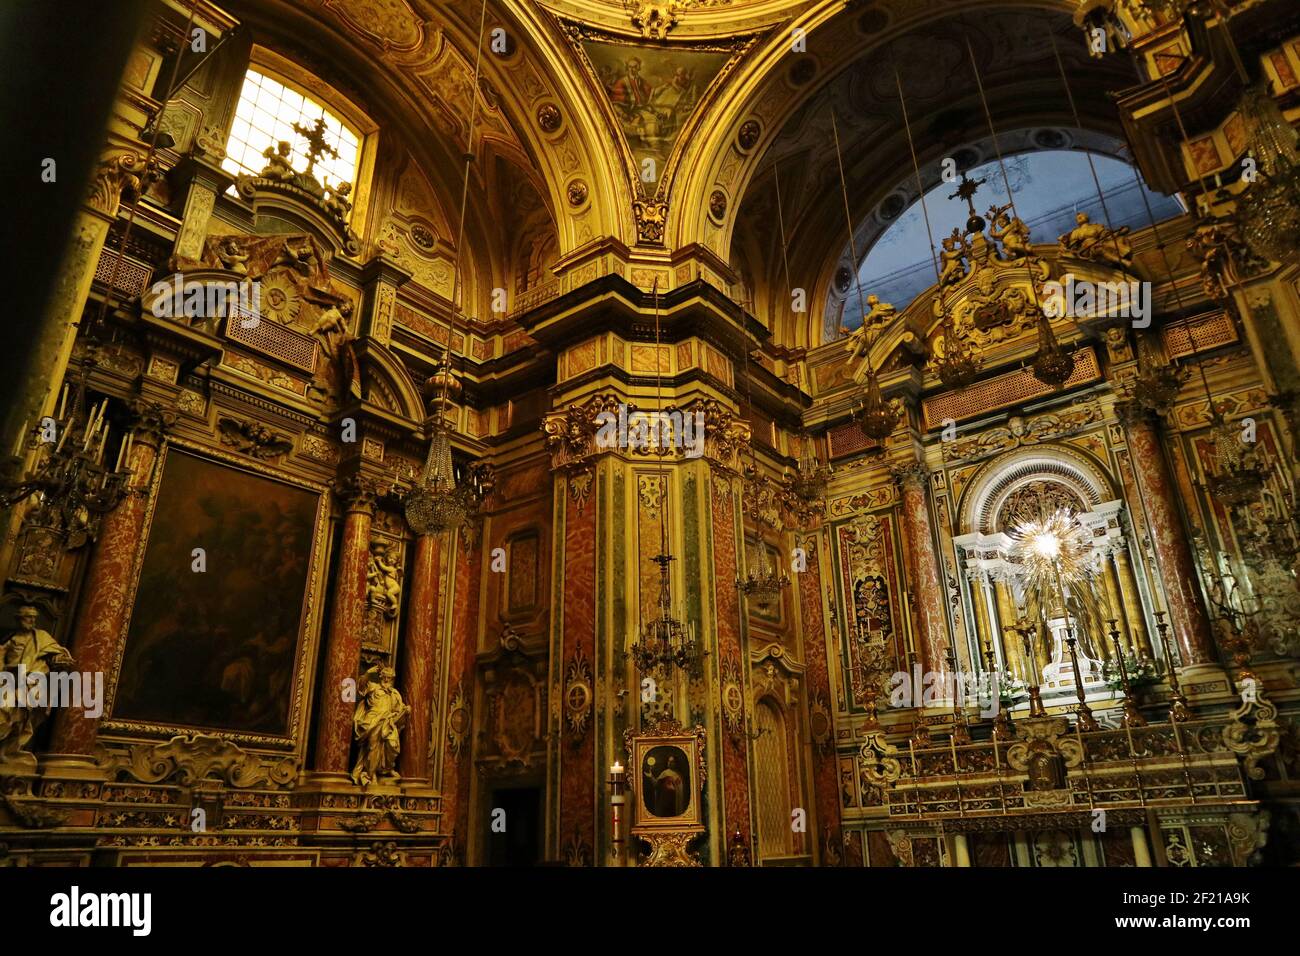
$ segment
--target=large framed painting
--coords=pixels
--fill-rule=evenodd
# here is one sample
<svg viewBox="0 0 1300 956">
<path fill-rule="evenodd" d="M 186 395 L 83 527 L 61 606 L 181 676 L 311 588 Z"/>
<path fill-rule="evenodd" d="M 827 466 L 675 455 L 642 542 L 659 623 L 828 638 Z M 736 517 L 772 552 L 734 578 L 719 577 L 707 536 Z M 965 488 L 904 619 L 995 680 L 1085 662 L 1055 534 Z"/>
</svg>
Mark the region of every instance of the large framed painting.
<svg viewBox="0 0 1300 956">
<path fill-rule="evenodd" d="M 321 487 L 298 484 L 266 469 L 251 470 L 235 460 L 201 456 L 170 443 L 154 483 L 149 528 L 138 568 L 133 607 L 109 700 L 110 728 L 173 734 L 198 729 L 253 743 L 286 746 L 298 739 L 308 676 L 308 640 L 316 630 L 318 566 L 327 519 L 327 503 Z"/>
<path fill-rule="evenodd" d="M 686 729 L 671 721 L 666 721 L 639 734 L 629 731 L 626 736 L 629 763 L 628 786 L 633 808 L 631 834 L 639 836 L 667 832 L 684 833 L 699 832 L 704 829 L 701 798 L 705 775 L 704 752 L 704 729 L 700 727 Z"/>
</svg>

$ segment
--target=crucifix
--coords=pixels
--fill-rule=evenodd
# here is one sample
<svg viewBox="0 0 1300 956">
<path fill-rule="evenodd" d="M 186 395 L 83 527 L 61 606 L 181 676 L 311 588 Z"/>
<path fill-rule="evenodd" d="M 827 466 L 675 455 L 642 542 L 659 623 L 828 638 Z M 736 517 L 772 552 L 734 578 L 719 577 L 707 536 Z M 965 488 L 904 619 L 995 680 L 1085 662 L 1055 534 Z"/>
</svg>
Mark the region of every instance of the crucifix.
<svg viewBox="0 0 1300 956">
<path fill-rule="evenodd" d="M 325 139 L 326 128 L 323 116 L 319 116 L 312 127 L 308 128 L 296 122 L 292 126 L 293 130 L 304 139 L 308 147 L 307 157 L 308 165 L 305 171 L 305 175 L 311 175 L 316 161 L 323 155 L 327 155 L 333 158 L 338 158 L 338 151 L 326 144 Z"/>
<path fill-rule="evenodd" d="M 986 180 L 982 179 L 971 181 L 964 170 L 957 190 L 947 198 L 952 199 L 961 199 L 967 201 L 969 216 L 966 225 L 966 234 L 975 234 L 983 231 L 985 222 L 976 212 L 973 200 L 979 186 L 985 184 Z"/>
</svg>

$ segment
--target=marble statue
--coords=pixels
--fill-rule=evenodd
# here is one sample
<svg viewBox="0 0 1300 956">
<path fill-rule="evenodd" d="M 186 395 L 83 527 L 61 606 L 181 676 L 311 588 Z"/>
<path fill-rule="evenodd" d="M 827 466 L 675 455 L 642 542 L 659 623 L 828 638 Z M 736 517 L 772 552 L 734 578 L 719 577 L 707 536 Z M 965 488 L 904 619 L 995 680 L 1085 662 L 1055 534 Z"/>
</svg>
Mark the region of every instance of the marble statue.
<svg viewBox="0 0 1300 956">
<path fill-rule="evenodd" d="M 70 653 L 53 639 L 50 633 L 38 627 L 38 610 L 31 606 L 23 606 L 18 611 L 19 627 L 0 648 L 0 669 L 12 676 L 0 684 L 0 760 L 24 753 L 37 728 L 49 712 L 49 701 L 43 701 L 41 706 L 29 706 L 25 696 L 28 679 L 50 674 L 52 670 L 68 668 L 73 663 Z"/>
<path fill-rule="evenodd" d="M 323 203 L 327 212 L 341 222 L 346 222 L 351 212 L 352 204 L 348 197 L 352 188 L 351 184 L 345 182 L 333 187 L 327 187 L 328 194 Z"/>
<path fill-rule="evenodd" d="M 399 692 L 393 685 L 395 674 L 391 667 L 377 665 L 367 670 L 362 679 L 359 697 L 353 720 L 354 737 L 358 744 L 358 756 L 352 772 L 352 779 L 359 786 L 367 786 L 374 781 L 397 778 L 396 763 L 401 748 L 400 735 L 410 711 Z"/>
</svg>

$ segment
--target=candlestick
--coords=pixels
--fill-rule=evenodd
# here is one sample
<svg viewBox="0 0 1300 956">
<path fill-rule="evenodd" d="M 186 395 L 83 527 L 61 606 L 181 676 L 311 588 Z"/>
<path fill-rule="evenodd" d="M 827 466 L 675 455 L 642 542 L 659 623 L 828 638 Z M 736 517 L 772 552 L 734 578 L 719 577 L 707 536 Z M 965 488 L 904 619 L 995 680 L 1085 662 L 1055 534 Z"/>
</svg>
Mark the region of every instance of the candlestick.
<svg viewBox="0 0 1300 956">
<path fill-rule="evenodd" d="M 21 457 L 23 453 L 28 431 L 29 418 L 25 418 L 19 431 L 17 436 L 15 448 L 13 454 L 16 457 Z"/>
</svg>

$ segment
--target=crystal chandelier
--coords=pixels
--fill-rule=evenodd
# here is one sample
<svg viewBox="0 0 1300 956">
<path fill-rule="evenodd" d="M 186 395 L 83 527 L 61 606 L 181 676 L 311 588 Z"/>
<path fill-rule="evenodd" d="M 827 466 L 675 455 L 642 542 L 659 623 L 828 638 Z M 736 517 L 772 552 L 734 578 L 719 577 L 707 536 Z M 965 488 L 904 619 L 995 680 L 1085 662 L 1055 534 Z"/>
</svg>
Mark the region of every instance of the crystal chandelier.
<svg viewBox="0 0 1300 956">
<path fill-rule="evenodd" d="M 1190 374 L 1189 369 L 1161 360 L 1159 356 L 1153 355 L 1144 338 L 1139 338 L 1138 345 L 1139 371 L 1131 384 L 1131 398 L 1141 407 L 1159 416 L 1163 416 L 1169 413 L 1180 391 Z"/>
<path fill-rule="evenodd" d="M 1073 373 L 1075 364 L 1072 355 L 1064 350 L 1057 339 L 1046 314 L 1040 311 L 1038 319 L 1038 349 L 1032 361 L 1032 373 L 1036 379 L 1054 388 L 1061 388 Z"/>
<path fill-rule="evenodd" d="M 816 454 L 811 434 L 805 433 L 802 437 L 800 456 L 797 462 L 795 473 L 790 482 L 790 487 L 794 494 L 804 503 L 823 501 L 832 472 L 828 466 L 821 464 Z"/>
<path fill-rule="evenodd" d="M 457 485 L 453 468 L 449 427 L 441 419 L 433 425 L 433 433 L 426 462 L 418 484 L 407 496 L 404 507 L 406 518 L 412 530 L 421 535 L 438 534 L 461 525 L 471 514 L 473 505 L 470 485 Z"/>
<path fill-rule="evenodd" d="M 631 646 L 630 652 L 638 672 L 644 674 L 653 673 L 666 674 L 675 668 L 685 669 L 698 659 L 698 649 L 693 623 L 688 620 L 684 623 L 674 614 L 671 593 L 669 567 L 674 558 L 664 550 L 653 558 L 660 570 L 660 584 L 656 616 L 642 626 L 639 640 Z"/>
<path fill-rule="evenodd" d="M 1300 255 L 1300 153 L 1297 149 L 1296 132 L 1287 121 L 1265 85 L 1261 84 L 1253 87 L 1246 93 L 1242 109 L 1249 131 L 1249 153 L 1257 164 L 1255 180 L 1241 194 L 1239 212 L 1243 236 L 1254 253 L 1275 262 L 1292 262 Z"/>
<path fill-rule="evenodd" d="M 747 549 L 753 556 L 746 561 L 747 573 L 739 583 L 740 590 L 763 611 L 769 611 L 780 599 L 782 590 L 790 586 L 790 580 L 788 576 L 777 571 L 773 564 L 770 554 L 760 535 L 753 547 Z"/>
<path fill-rule="evenodd" d="M 132 439 L 129 432 L 120 445 L 116 464 L 111 470 L 103 465 L 108 428 L 105 419 L 109 399 L 87 408 L 86 395 L 89 370 L 96 362 L 92 354 L 85 361 L 69 408 L 69 387 L 65 383 L 57 415 L 44 418 L 35 430 L 24 425 L 13 455 L 19 462 L 31 447 L 30 438 L 39 436 L 36 461 L 23 477 L 6 483 L 0 491 L 0 506 L 7 509 L 33 496 L 37 504 L 24 520 L 48 529 L 60 536 L 68 549 L 75 549 L 96 537 L 103 515 L 113 510 L 124 497 L 131 474 L 129 467 Z"/>
</svg>

